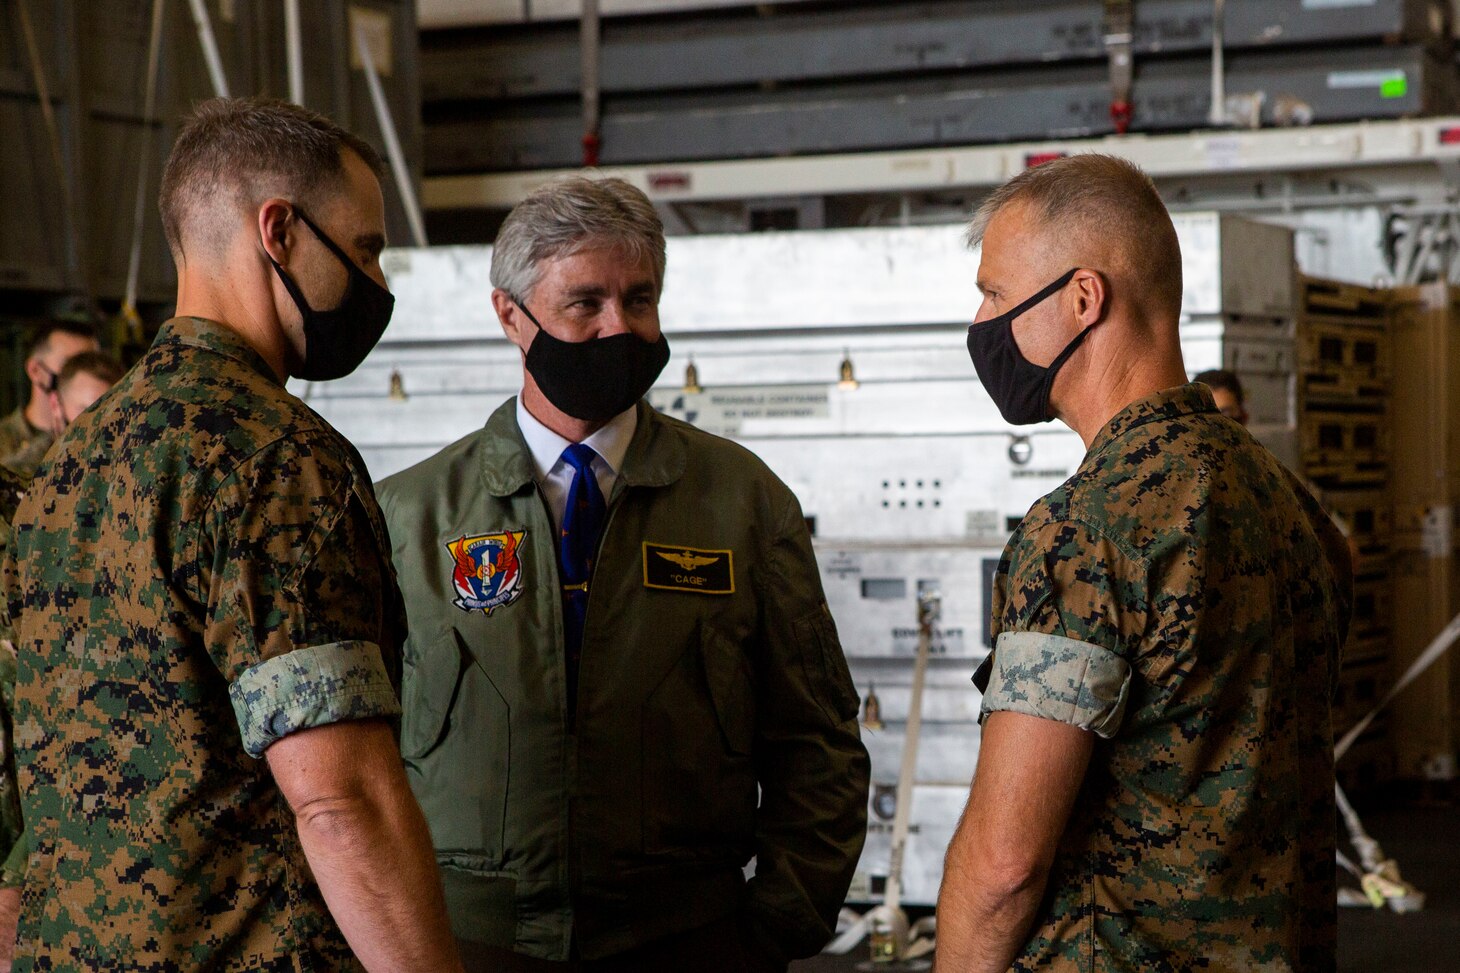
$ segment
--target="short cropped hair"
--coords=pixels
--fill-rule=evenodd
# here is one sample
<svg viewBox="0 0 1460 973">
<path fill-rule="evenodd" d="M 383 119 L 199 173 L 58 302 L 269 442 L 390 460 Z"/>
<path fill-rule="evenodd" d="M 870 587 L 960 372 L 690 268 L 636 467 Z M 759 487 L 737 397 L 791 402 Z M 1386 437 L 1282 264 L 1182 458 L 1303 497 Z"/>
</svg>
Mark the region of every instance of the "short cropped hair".
<svg viewBox="0 0 1460 973">
<path fill-rule="evenodd" d="M 1198 374 L 1193 378 L 1192 382 L 1206 385 L 1215 390 L 1224 390 L 1232 394 L 1236 399 L 1239 405 L 1245 403 L 1244 391 L 1239 378 L 1234 372 L 1223 369 L 1211 369 Z"/>
<path fill-rule="evenodd" d="M 73 378 L 80 374 L 88 374 L 109 385 L 114 385 L 123 375 L 123 368 L 112 356 L 99 351 L 80 352 L 67 360 L 59 372 L 57 378 L 57 388 L 65 388 Z"/>
<path fill-rule="evenodd" d="M 29 360 L 48 351 L 52 336 L 62 333 L 94 342 L 98 342 L 98 332 L 94 325 L 83 321 L 61 320 L 50 320 L 36 327 L 30 334 L 25 346 L 25 359 Z"/>
<path fill-rule="evenodd" d="M 536 190 L 514 208 L 500 228 L 494 244 L 490 273 L 491 283 L 521 302 L 540 281 L 542 261 L 604 246 L 620 248 L 632 259 L 651 259 L 657 288 L 662 289 L 666 261 L 663 223 L 645 193 L 619 178 L 592 179 L 576 176 L 551 182 Z"/>
<path fill-rule="evenodd" d="M 347 150 L 357 155 L 379 177 L 384 170 L 379 155 L 369 144 L 318 113 L 282 100 L 253 97 L 231 99 L 217 98 L 200 103 L 183 123 L 163 171 L 159 203 L 165 235 L 175 259 L 182 258 L 184 239 L 203 235 L 209 244 L 220 244 L 235 226 L 217 207 L 220 202 L 244 209 L 255 207 L 271 196 L 280 196 L 307 208 L 319 201 L 322 194 L 343 184 L 345 172 L 343 153 Z"/>
<path fill-rule="evenodd" d="M 1117 157 L 1095 153 L 1084 153 L 1046 162 L 1025 170 L 994 191 L 979 207 L 965 237 L 970 248 L 978 246 L 995 214 L 1013 202 L 1027 203 L 1042 228 L 1060 235 L 1086 235 L 1102 238 L 1119 249 L 1131 267 L 1141 274 L 1162 309 L 1179 314 L 1182 289 L 1181 251 L 1170 216 L 1150 178 L 1134 163 Z"/>
</svg>

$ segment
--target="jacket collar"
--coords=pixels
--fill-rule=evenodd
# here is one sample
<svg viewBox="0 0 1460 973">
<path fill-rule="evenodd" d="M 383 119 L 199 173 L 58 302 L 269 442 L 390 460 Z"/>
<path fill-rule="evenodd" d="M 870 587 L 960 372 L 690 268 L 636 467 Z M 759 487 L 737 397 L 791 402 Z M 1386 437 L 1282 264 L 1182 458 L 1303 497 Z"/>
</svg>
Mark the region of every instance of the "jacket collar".
<svg viewBox="0 0 1460 973">
<path fill-rule="evenodd" d="M 679 432 L 646 402 L 638 402 L 637 427 L 628 448 L 614 491 L 616 496 L 625 487 L 664 487 L 676 482 L 684 473 L 686 466 L 686 452 Z M 532 455 L 516 419 L 516 396 L 494 411 L 481 432 L 483 476 L 487 491 L 497 497 L 511 496 L 535 481 Z"/>
<path fill-rule="evenodd" d="M 1156 392 L 1132 403 L 1110 420 L 1097 435 L 1087 454 L 1093 457 L 1135 429 L 1153 421 L 1171 420 L 1187 415 L 1217 412 L 1216 405 L 1209 389 L 1203 385 L 1190 383 Z"/>
<path fill-rule="evenodd" d="M 184 316 L 171 318 L 163 324 L 153 343 L 159 347 L 167 342 L 201 348 L 232 359 L 254 370 L 274 384 L 280 384 L 279 379 L 265 360 L 242 335 L 225 325 L 208 319 Z"/>
</svg>

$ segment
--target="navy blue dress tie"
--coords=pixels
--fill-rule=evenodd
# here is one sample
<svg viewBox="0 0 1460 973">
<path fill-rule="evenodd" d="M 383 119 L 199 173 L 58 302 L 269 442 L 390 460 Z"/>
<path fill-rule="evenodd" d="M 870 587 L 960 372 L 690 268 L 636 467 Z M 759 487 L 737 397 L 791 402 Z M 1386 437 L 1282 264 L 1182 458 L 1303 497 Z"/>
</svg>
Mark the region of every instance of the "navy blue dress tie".
<svg viewBox="0 0 1460 973">
<path fill-rule="evenodd" d="M 592 461 L 597 455 L 591 447 L 580 443 L 571 445 L 563 451 L 562 458 L 574 471 L 562 518 L 558 550 L 562 594 L 568 711 L 571 720 L 575 708 L 577 683 L 589 586 L 606 515 L 606 503 L 592 468 Z"/>
</svg>

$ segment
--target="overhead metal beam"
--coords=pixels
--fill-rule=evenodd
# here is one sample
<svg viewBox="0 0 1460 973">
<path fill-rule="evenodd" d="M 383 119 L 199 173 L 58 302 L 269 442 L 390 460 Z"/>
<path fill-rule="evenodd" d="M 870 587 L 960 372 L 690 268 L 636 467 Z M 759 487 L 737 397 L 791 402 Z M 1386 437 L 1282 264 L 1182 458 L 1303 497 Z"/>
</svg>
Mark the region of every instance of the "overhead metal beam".
<svg viewBox="0 0 1460 973">
<path fill-rule="evenodd" d="M 901 151 L 602 168 L 601 173 L 627 179 L 657 201 L 673 203 L 779 196 L 906 192 L 992 187 L 1005 181 L 1038 159 L 1080 152 L 1102 152 L 1133 160 L 1158 180 L 1221 173 L 1323 172 L 1327 170 L 1360 170 L 1391 166 L 1426 166 L 1460 161 L 1460 116 L 1249 131 L 1202 131 L 1177 135 L 1106 137 Z M 579 169 L 553 169 L 489 174 L 434 177 L 424 181 L 423 200 L 426 209 L 509 209 L 543 183 Z"/>
<path fill-rule="evenodd" d="M 601 86 L 605 93 L 664 91 L 1011 66 L 1103 61 L 1108 53 L 1101 5 L 1082 0 L 1038 0 L 1017 4 L 969 3 L 965 0 L 936 0 L 922 3 L 869 4 L 836 11 L 783 12 L 771 17 L 607 22 L 603 30 Z M 422 96 L 425 103 L 575 95 L 579 86 L 579 50 L 576 32 L 565 22 L 528 29 L 455 32 L 422 38 Z M 1295 0 L 1265 0 L 1230 5 L 1224 24 L 1226 50 L 1235 51 L 1397 39 L 1423 40 L 1436 34 L 1423 15 L 1427 0 L 1376 0 L 1356 6 L 1316 5 Z M 1213 0 L 1143 0 L 1130 9 L 1129 52 L 1135 56 L 1207 53 L 1213 38 Z"/>
<path fill-rule="evenodd" d="M 516 23 L 578 19 L 580 0 L 511 0 L 416 0 L 418 24 L 423 30 Z M 763 0 L 604 0 L 603 13 L 608 16 L 634 15 L 761 6 Z M 799 4 L 810 0 L 778 0 L 778 5 Z"/>
</svg>

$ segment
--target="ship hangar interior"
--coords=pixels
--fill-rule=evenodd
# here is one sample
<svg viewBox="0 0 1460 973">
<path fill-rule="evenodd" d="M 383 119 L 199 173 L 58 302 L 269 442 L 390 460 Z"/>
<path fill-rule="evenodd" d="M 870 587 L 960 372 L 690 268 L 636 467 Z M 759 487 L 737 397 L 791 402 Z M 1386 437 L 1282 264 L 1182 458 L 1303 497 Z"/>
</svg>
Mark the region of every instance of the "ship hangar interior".
<svg viewBox="0 0 1460 973">
<path fill-rule="evenodd" d="M 979 307 L 978 252 L 963 243 L 969 217 L 1000 184 L 1034 167 L 1092 151 L 1135 161 L 1151 178 L 1171 214 L 1182 251 L 1181 347 L 1188 376 L 1218 368 L 1241 378 L 1251 433 L 1303 481 L 1347 533 L 1354 564 L 1353 610 L 1330 708 L 1340 800 L 1337 969 L 1351 973 L 1455 970 L 1460 928 L 1460 853 L 1455 848 L 1460 688 L 1460 562 L 1460 0 L 283 0 L 0 0 L 0 413 L 26 407 L 28 335 L 49 319 L 94 321 L 103 350 L 130 368 L 174 310 L 178 283 L 155 202 L 164 163 L 187 112 L 208 97 L 271 96 L 317 110 L 368 141 L 381 157 L 389 243 L 379 261 L 396 302 L 389 330 L 356 370 L 337 381 L 290 381 L 288 389 L 353 443 L 374 481 L 407 469 L 473 430 L 521 388 L 520 355 L 499 328 L 488 277 L 493 241 L 511 209 L 540 186 L 577 171 L 621 178 L 646 194 L 666 229 L 668 261 L 659 312 L 671 357 L 646 396 L 653 408 L 755 452 L 800 501 L 856 695 L 871 769 L 865 842 L 833 942 L 792 971 L 929 969 L 943 863 L 978 761 L 980 697 L 968 678 L 990 652 L 992 583 L 1005 544 L 1030 507 L 1081 467 L 1086 445 L 1065 425 L 1011 426 L 968 363 L 964 335 Z"/>
</svg>

